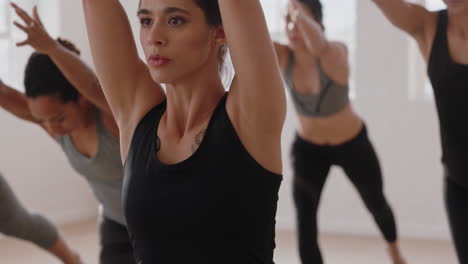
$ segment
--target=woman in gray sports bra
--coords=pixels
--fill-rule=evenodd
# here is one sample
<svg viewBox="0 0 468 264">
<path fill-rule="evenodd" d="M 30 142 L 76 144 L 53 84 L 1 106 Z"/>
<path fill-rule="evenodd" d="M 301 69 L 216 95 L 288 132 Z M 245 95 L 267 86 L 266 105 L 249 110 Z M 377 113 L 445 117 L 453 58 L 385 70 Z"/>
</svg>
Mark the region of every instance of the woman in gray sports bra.
<svg viewBox="0 0 468 264">
<path fill-rule="evenodd" d="M 331 166 L 336 165 L 342 168 L 356 188 L 387 242 L 389 254 L 394 264 L 405 263 L 398 248 L 395 218 L 383 192 L 382 176 L 379 162 L 362 120 L 353 110 L 350 104 L 348 93 L 349 69 L 346 46 L 342 43 L 329 41 L 325 35 L 322 20 L 322 7 L 319 0 L 290 0 L 286 21 L 289 45 L 274 44 L 284 74 L 284 78 L 295 106 L 299 123 L 298 133 L 292 149 L 294 176 L 293 191 L 297 214 L 299 249 L 302 263 L 323 263 L 317 239 L 317 213 L 321 194 Z"/>
<path fill-rule="evenodd" d="M 83 62 L 79 58 L 80 51 L 71 43 L 62 39 L 54 40 L 46 32 L 35 9 L 32 18 L 24 11 L 17 6 L 13 4 L 14 9 L 26 25 L 14 24 L 28 35 L 27 40 L 19 45 L 29 45 L 36 50 L 31 56 L 26 67 L 24 83 L 26 94 L 22 94 L 5 85 L 0 85 L 0 106 L 18 117 L 39 125 L 60 145 L 73 168 L 84 177 L 92 189 L 100 204 L 101 219 L 100 228 L 101 241 L 100 264 L 135 263 L 133 256 L 133 250 L 129 240 L 121 202 L 121 192 L 123 181 L 123 166 L 121 160 L 117 126 L 100 88 L 97 78 L 92 70 Z"/>
</svg>

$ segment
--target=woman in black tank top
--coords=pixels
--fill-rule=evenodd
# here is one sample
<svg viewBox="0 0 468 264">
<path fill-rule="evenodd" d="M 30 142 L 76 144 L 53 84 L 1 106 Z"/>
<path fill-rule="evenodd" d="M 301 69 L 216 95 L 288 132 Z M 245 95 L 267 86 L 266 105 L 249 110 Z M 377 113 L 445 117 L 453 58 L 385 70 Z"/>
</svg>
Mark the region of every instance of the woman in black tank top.
<svg viewBox="0 0 468 264">
<path fill-rule="evenodd" d="M 282 169 L 280 140 L 285 114 L 285 96 L 279 69 L 259 1 L 217 0 L 141 0 L 137 14 L 141 25 L 140 40 L 144 51 L 147 65 L 139 59 L 127 18 L 118 0 L 105 1 L 83 0 L 89 38 L 98 75 L 119 126 L 122 158 L 125 162 L 124 207 L 137 262 L 145 264 L 213 263 L 236 264 L 273 263 L 275 216 Z M 228 45 L 236 73 L 229 94 L 225 93 L 219 72 Z M 165 93 L 159 84 L 165 83 Z"/>
<path fill-rule="evenodd" d="M 468 1 L 445 1 L 448 8 L 437 12 L 430 12 L 421 6 L 410 4 L 400 0 L 389 1 L 385 0 L 374 0 L 391 22 L 412 36 L 418 43 L 422 53 L 428 65 L 428 74 L 433 88 L 439 120 L 442 149 L 442 161 L 445 171 L 445 198 L 449 221 L 459 260 L 463 264 L 468 263 L 468 138 L 468 126 L 466 121 L 468 114 L 467 102 L 468 94 L 468 41 L 465 36 L 468 35 Z"/>
</svg>

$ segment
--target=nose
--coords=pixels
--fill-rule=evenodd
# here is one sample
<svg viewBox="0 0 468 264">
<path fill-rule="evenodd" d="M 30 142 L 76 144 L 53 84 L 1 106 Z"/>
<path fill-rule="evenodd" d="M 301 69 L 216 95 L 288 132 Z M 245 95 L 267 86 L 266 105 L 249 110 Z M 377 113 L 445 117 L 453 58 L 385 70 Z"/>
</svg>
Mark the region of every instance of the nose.
<svg viewBox="0 0 468 264">
<path fill-rule="evenodd" d="M 147 40 L 148 45 L 163 46 L 167 45 L 167 28 L 165 24 L 163 23 L 155 23 L 149 31 L 148 33 Z"/>
</svg>

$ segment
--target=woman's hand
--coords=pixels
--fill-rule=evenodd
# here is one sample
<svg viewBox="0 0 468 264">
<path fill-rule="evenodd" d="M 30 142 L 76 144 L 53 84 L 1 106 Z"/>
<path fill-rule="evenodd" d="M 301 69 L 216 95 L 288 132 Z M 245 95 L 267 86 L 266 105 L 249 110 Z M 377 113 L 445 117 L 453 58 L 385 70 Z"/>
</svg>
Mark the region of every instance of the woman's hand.
<svg viewBox="0 0 468 264">
<path fill-rule="evenodd" d="M 37 10 L 37 6 L 34 7 L 32 17 L 25 11 L 15 4 L 11 2 L 11 5 L 22 21 L 26 25 L 23 25 L 15 21 L 14 25 L 28 35 L 25 41 L 15 44 L 19 47 L 29 45 L 33 48 L 39 53 L 48 54 L 51 50 L 55 48 L 57 44 L 55 40 L 49 35 L 44 27 L 42 22 L 38 14 Z"/>
<path fill-rule="evenodd" d="M 326 53 L 329 43 L 323 31 L 323 26 L 321 21 L 317 21 L 313 13 L 308 6 L 297 0 L 288 0 L 290 1 L 288 13 L 289 11 L 290 20 L 288 24 L 288 35 L 290 42 L 290 47 L 295 50 L 305 50 L 313 56 L 319 57 Z"/>
</svg>

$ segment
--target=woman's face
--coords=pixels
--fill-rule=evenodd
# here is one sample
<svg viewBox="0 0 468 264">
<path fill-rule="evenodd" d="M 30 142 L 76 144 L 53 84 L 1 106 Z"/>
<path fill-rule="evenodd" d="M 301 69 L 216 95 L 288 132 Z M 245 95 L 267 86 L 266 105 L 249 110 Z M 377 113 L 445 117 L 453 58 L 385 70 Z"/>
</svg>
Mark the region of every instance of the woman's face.
<svg viewBox="0 0 468 264">
<path fill-rule="evenodd" d="M 448 9 L 449 10 L 454 13 L 468 13 L 468 0 L 444 0 L 444 3 L 447 5 Z"/>
<path fill-rule="evenodd" d="M 51 95 L 52 96 L 40 96 L 36 98 L 28 98 L 28 105 L 33 116 L 48 130 L 52 133 L 58 135 L 63 135 L 70 134 L 74 129 L 78 128 L 83 115 L 83 108 L 81 102 L 73 102 L 63 103 L 59 97 Z"/>
<path fill-rule="evenodd" d="M 154 81 L 160 83 L 169 83 L 186 77 L 196 73 L 202 68 L 208 65 L 217 69 L 218 59 L 218 51 L 219 47 L 224 40 L 224 35 L 220 26 L 217 27 L 208 25 L 204 12 L 193 0 L 142 0 L 138 15 L 141 26 L 140 39 L 145 55 L 150 73 Z"/>
<path fill-rule="evenodd" d="M 297 24 L 293 21 L 293 17 L 295 16 L 294 12 L 296 12 L 291 8 L 291 4 L 289 4 L 288 7 L 288 12 L 285 18 L 286 26 L 286 30 L 287 36 L 289 40 L 289 44 L 293 49 L 299 47 L 305 46 L 304 41 L 298 29 Z"/>
<path fill-rule="evenodd" d="M 305 43 L 304 39 L 300 33 L 294 17 L 298 15 L 298 10 L 294 10 L 294 9 L 290 3 L 287 10 L 288 10 L 287 14 L 285 18 L 287 35 L 289 40 L 289 44 L 292 49 L 305 48 Z M 296 8 L 304 8 L 304 10 L 301 10 L 301 13 L 306 16 L 313 19 L 323 28 L 321 22 L 317 21 L 309 8 L 303 5 L 300 5 Z"/>
</svg>

